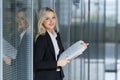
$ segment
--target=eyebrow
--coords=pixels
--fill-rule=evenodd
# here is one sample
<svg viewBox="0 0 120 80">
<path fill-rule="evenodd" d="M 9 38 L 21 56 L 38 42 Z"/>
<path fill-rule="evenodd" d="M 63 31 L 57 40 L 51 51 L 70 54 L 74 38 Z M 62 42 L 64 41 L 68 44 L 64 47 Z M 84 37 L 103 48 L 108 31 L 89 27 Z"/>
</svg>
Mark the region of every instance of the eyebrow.
<svg viewBox="0 0 120 80">
<path fill-rule="evenodd" d="M 45 16 L 45 18 L 48 18 L 50 16 Z M 56 17 L 54 14 L 52 17 Z"/>
</svg>

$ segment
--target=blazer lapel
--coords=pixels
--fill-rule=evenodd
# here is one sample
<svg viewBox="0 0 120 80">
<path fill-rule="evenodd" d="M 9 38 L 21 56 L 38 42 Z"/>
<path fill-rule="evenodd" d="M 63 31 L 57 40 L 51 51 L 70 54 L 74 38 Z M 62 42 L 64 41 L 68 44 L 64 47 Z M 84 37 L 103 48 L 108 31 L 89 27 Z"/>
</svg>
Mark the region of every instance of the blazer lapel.
<svg viewBox="0 0 120 80">
<path fill-rule="evenodd" d="M 59 59 L 60 55 L 64 50 L 64 49 L 61 42 L 60 35 L 58 32 L 57 35 L 56 39 L 60 50 L 58 56 L 57 57 L 57 61 Z"/>
<path fill-rule="evenodd" d="M 51 51 L 54 59 L 56 60 L 54 47 L 51 39 L 48 33 L 49 32 L 46 32 L 48 44 Z"/>
</svg>

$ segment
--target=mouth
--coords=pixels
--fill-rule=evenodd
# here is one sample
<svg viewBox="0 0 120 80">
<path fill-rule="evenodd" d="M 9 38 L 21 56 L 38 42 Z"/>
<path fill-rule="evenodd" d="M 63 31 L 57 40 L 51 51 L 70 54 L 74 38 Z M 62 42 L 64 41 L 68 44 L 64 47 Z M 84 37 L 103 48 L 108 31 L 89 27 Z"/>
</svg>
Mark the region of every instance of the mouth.
<svg viewBox="0 0 120 80">
<path fill-rule="evenodd" d="M 48 25 L 50 26 L 54 26 L 54 23 L 50 24 Z"/>
</svg>

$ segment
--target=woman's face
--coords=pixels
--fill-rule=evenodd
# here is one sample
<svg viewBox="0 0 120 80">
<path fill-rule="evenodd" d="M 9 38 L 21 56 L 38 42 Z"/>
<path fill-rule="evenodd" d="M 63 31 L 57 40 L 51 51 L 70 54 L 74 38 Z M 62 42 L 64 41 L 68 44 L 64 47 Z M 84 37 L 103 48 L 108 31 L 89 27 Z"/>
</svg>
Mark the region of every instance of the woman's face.
<svg viewBox="0 0 120 80">
<path fill-rule="evenodd" d="M 24 15 L 24 12 L 20 11 L 22 12 L 20 12 L 17 14 L 18 26 L 20 28 L 26 28 L 27 26 L 27 22 Z"/>
<path fill-rule="evenodd" d="M 46 13 L 42 24 L 46 29 L 47 30 L 51 32 L 53 31 L 56 24 L 56 18 L 54 12 L 50 11 Z"/>
</svg>

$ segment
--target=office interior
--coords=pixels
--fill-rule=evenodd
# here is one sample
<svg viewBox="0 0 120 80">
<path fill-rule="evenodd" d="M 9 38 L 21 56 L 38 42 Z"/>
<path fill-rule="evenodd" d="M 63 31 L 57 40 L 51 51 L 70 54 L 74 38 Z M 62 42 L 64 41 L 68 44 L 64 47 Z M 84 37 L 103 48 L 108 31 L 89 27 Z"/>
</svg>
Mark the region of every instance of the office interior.
<svg viewBox="0 0 120 80">
<path fill-rule="evenodd" d="M 16 13 L 17 9 L 21 8 L 25 8 L 27 11 L 28 21 L 29 25 L 28 32 L 30 35 L 27 40 L 28 40 L 27 51 L 27 73 L 27 80 L 34 80 L 33 65 L 33 49 L 34 35 L 36 30 L 37 24 L 37 17 L 39 10 L 43 7 L 47 7 L 45 6 L 52 8 L 56 11 L 58 18 L 59 25 L 62 42 L 65 49 L 66 49 L 76 42 L 80 40 L 82 40 L 89 43 L 89 46 L 85 52 L 81 55 L 75 59 L 70 62 L 69 64 L 64 67 L 63 67 L 65 75 L 65 76 L 64 80 L 120 80 L 120 0 L 0 0 L 0 39 L 0 70 L 0 80 L 9 80 L 10 74 L 12 74 L 11 70 L 8 68 L 7 70 L 3 71 L 5 67 L 4 65 L 3 56 L 4 51 L 3 50 L 3 38 L 9 42 L 11 33 L 15 30 L 17 25 L 16 20 Z M 19 66 L 14 63 L 13 67 L 17 66 Z M 17 78 L 13 78 L 12 80 L 17 80 Z M 13 75 L 17 77 L 17 73 Z M 8 75 L 8 76 L 4 78 L 4 75 Z M 17 69 L 13 70 L 17 72 Z"/>
</svg>

